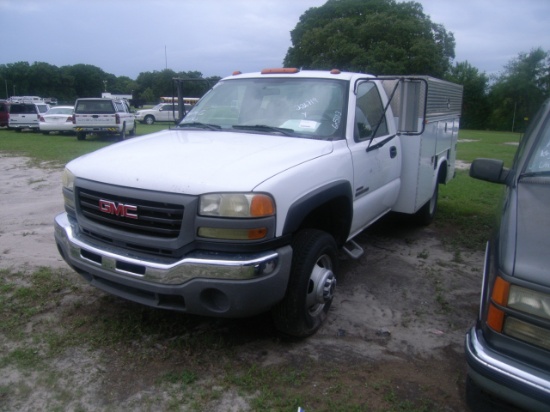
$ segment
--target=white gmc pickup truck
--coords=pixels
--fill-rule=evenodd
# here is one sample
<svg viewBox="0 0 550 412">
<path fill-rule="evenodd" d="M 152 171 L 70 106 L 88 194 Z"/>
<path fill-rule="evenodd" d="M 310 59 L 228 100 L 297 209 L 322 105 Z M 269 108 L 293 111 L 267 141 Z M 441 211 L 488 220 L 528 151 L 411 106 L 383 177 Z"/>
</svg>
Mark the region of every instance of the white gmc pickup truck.
<svg viewBox="0 0 550 412">
<path fill-rule="evenodd" d="M 62 257 L 80 274 L 93 285 L 109 293 L 150 306 L 196 314 L 223 317 L 249 316 L 270 310 L 277 328 L 286 335 L 305 337 L 315 333 L 325 319 L 334 296 L 340 250 L 356 258 L 363 252 L 352 238 L 391 210 L 410 214 L 422 224 L 428 224 L 435 215 L 439 186 L 453 177 L 463 87 L 429 77 L 378 77 L 357 73 L 272 69 L 252 74 L 236 73 L 215 85 L 176 127 L 108 147 L 69 162 L 64 172 L 63 189 L 66 210 L 55 218 L 55 238 Z"/>
</svg>

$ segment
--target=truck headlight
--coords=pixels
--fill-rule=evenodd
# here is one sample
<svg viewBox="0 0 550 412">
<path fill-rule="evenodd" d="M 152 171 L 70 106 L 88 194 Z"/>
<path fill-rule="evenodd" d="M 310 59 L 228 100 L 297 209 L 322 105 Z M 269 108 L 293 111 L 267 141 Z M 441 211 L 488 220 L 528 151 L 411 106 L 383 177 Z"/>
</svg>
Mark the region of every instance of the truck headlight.
<svg viewBox="0 0 550 412">
<path fill-rule="evenodd" d="M 545 349 L 550 351 L 550 331 L 541 327 L 532 324 L 510 316 L 506 320 L 503 332 L 508 335 Z"/>
<path fill-rule="evenodd" d="M 271 196 L 264 194 L 242 193 L 215 193 L 200 196 L 199 210 L 199 214 L 204 216 L 227 217 L 250 218 L 254 218 L 271 216 L 275 214 L 275 204 Z"/>
<path fill-rule="evenodd" d="M 75 175 L 67 168 L 65 168 L 62 176 L 63 194 L 65 206 L 67 208 L 74 211 L 75 207 L 74 186 Z"/>
<path fill-rule="evenodd" d="M 74 191 L 74 183 L 75 177 L 73 173 L 67 168 L 65 168 L 63 172 L 62 179 L 63 188 L 72 191 Z"/>
<path fill-rule="evenodd" d="M 537 316 L 546 319 L 550 319 L 550 295 L 515 285 L 511 285 L 508 300 L 508 306 L 511 308 Z"/>
</svg>

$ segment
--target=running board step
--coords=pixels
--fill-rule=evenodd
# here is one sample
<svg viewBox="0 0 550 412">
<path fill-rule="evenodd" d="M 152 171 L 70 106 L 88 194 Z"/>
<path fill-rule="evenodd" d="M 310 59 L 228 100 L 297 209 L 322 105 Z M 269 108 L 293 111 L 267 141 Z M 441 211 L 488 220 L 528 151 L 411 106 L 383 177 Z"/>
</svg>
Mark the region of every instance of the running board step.
<svg viewBox="0 0 550 412">
<path fill-rule="evenodd" d="M 343 250 L 345 251 L 347 255 L 354 259 L 357 259 L 363 255 L 364 251 L 362 247 L 358 245 L 355 241 L 351 240 L 350 240 L 343 246 Z"/>
</svg>

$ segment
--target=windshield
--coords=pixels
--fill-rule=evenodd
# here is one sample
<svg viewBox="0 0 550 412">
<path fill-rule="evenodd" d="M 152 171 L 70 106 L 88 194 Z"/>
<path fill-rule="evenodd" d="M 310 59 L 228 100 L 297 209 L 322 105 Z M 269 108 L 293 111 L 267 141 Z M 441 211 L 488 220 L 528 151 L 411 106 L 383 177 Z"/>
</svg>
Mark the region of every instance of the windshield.
<svg viewBox="0 0 550 412">
<path fill-rule="evenodd" d="M 50 109 L 45 113 L 49 115 L 54 114 L 56 115 L 59 114 L 71 115 L 73 112 L 73 108 L 55 107 Z"/>
<path fill-rule="evenodd" d="M 540 138 L 531 154 L 525 170 L 526 173 L 533 174 L 543 173 L 547 175 L 550 171 L 550 118 L 547 117 L 544 121 L 544 125 L 539 133 Z"/>
<path fill-rule="evenodd" d="M 293 136 L 324 139 L 334 139 L 343 138 L 344 119 L 347 85 L 346 81 L 327 79 L 282 78 L 255 78 L 253 79 L 233 79 L 220 82 L 199 101 L 180 123 L 180 127 L 194 127 L 198 125 L 206 125 L 224 130 L 260 133 L 276 133 Z"/>
</svg>

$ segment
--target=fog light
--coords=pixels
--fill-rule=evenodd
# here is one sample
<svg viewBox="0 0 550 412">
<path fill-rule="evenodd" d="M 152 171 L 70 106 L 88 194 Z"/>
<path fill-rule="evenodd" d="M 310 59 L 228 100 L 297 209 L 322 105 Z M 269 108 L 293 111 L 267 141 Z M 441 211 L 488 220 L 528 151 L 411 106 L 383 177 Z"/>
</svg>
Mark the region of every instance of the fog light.
<svg viewBox="0 0 550 412">
<path fill-rule="evenodd" d="M 198 230 L 198 236 L 207 238 L 227 240 L 257 240 L 265 238 L 267 234 L 267 228 L 240 229 L 224 228 L 218 228 L 200 227 Z"/>
<path fill-rule="evenodd" d="M 508 317 L 505 322 L 504 329 L 505 334 L 545 349 L 550 350 L 550 331 L 540 327 L 517 319 L 512 317 Z"/>
</svg>

